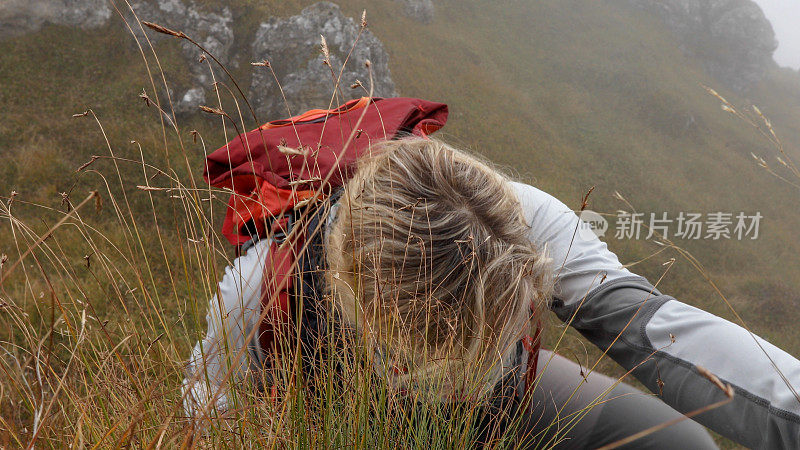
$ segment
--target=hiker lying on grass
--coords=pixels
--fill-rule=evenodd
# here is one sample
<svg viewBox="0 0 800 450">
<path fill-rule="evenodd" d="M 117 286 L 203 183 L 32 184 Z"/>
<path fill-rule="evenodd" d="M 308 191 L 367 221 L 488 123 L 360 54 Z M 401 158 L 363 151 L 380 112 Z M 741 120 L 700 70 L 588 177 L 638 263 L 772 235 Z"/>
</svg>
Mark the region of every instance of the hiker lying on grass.
<svg viewBox="0 0 800 450">
<path fill-rule="evenodd" d="M 363 157 L 340 193 L 321 203 L 305 226 L 321 231 L 307 240 L 311 261 L 322 263 L 312 276 L 330 301 L 316 319 L 321 323 L 327 317 L 355 333 L 374 358 L 374 370 L 401 395 L 435 385 L 440 399 L 462 398 L 463 389 L 478 384 L 480 397 L 498 396 L 501 406 L 524 418 L 520 433 L 536 437 L 536 443 L 564 448 L 597 448 L 719 402 L 724 404 L 694 417 L 697 422 L 745 446 L 760 448 L 800 448 L 800 401 L 791 385 L 800 385 L 800 361 L 734 324 L 665 295 L 645 279 L 627 270 L 600 239 L 575 232 L 579 219 L 564 203 L 530 185 L 514 182 L 478 159 L 435 140 L 409 138 L 372 145 L 372 155 Z M 226 384 L 258 375 L 269 366 L 274 349 L 265 347 L 258 334 L 262 312 L 261 287 L 271 244 L 284 235 L 253 238 L 226 272 L 209 307 L 207 335 L 194 349 L 184 387 L 187 413 L 198 418 L 218 415 L 232 407 Z M 530 330 L 542 330 L 541 309 L 548 308 L 639 379 L 655 396 L 645 394 L 539 347 Z M 717 448 L 707 432 L 693 420 L 685 420 L 630 443 L 634 448 Z M 699 365 L 733 388 L 733 398 L 707 378 Z"/>
</svg>

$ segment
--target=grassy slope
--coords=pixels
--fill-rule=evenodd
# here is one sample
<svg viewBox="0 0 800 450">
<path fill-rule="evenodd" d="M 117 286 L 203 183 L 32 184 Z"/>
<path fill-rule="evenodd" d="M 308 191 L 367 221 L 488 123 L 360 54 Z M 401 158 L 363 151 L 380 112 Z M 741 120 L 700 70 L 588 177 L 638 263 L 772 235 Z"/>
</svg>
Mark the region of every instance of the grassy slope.
<svg viewBox="0 0 800 450">
<path fill-rule="evenodd" d="M 401 94 L 447 101 L 452 112 L 445 138 L 482 153 L 575 207 L 589 186 L 597 186 L 590 208 L 611 213 L 624 206 L 611 197 L 616 189 L 641 211 L 761 211 L 765 217 L 759 241 L 679 242 L 700 259 L 753 329 L 794 354 L 800 354 L 800 336 L 792 325 L 798 318 L 794 289 L 800 277 L 795 264 L 798 246 L 793 238 L 800 221 L 793 207 L 798 193 L 757 167 L 748 153 L 770 155 L 776 152 L 751 130 L 719 109 L 718 102 L 704 92 L 700 84 L 715 85 L 694 62 L 683 57 L 668 32 L 648 16 L 590 0 L 542 2 L 439 1 L 434 22 L 423 25 L 404 16 L 397 1 L 377 0 L 368 3 L 370 27 L 389 48 L 393 76 Z M 91 107 L 100 117 L 117 156 L 139 159 L 139 149 L 128 141 L 140 141 L 147 159 L 162 167 L 172 167 L 186 180 L 187 168 L 172 136 L 165 147 L 158 115 L 135 97 L 143 88 L 152 93 L 139 53 L 116 21 L 95 33 L 48 26 L 42 32 L 0 43 L 0 108 L 5 112 L 0 127 L 0 194 L 19 191 L 15 212 L 43 231 L 56 216 L 22 204 L 23 200 L 58 208 L 61 196 L 75 181 L 72 171 L 94 154 L 107 154 L 103 138 L 90 118 L 73 119 L 70 115 Z M 796 152 L 799 85 L 796 74 L 778 71 L 745 99 L 719 89 L 729 100 L 755 102 L 772 117 L 790 152 Z M 679 261 L 662 284 L 664 292 L 730 318 L 727 308 L 686 261 Z M 161 258 L 151 257 L 155 287 L 165 295 L 158 303 L 173 324 L 185 319 L 181 296 L 217 277 L 189 275 L 173 289 Z M 187 130 L 198 129 L 212 148 L 224 141 L 218 121 L 200 116 L 183 119 L 180 125 L 195 176 L 201 171 L 202 145 L 192 143 Z M 265 14 L 290 14 L 309 2 L 271 4 L 243 1 L 236 27 L 237 42 L 242 42 Z M 136 166 L 123 166 L 126 190 L 142 229 L 153 230 L 149 197 L 134 187 L 144 180 Z M 185 79 L 184 62 L 174 45 L 162 42 L 157 46 L 169 80 Z M 640 260 L 658 249 L 652 243 L 609 240 L 624 261 Z M 164 236 L 175 236 L 181 226 L 175 204 L 155 195 Z M 79 275 L 86 250 L 78 238 L 65 230 L 60 241 L 75 258 L 68 263 Z M 72 201 L 79 201 L 89 188 L 104 190 L 100 174 L 91 173 L 79 179 Z M 655 280 L 663 270 L 661 263 L 676 255 L 663 253 L 634 269 Z M 172 336 L 175 357 L 184 358 L 193 336 Z M 181 271 L 182 242 L 166 252 L 173 271 Z M 115 321 L 119 307 L 96 301 L 100 315 Z M 98 160 L 95 166 L 116 188 L 111 162 Z M 5 230 L 0 238 L 3 253 L 15 255 L 14 239 Z M 90 219 L 105 225 L 114 224 L 109 207 Z M 143 248 L 158 248 L 157 234 L 143 232 Z M 349 0 L 342 7 L 357 18 L 364 4 Z M 42 313 L 41 327 L 46 328 L 47 308 L 30 304 L 25 307 Z M 244 64 L 236 73 L 246 82 L 249 68 Z M 203 325 L 189 320 L 188 328 L 200 331 Z M 43 286 L 14 287 L 34 293 Z M 122 233 L 110 228 L 107 233 L 122 240 Z M 168 325 L 155 325 L 155 336 Z M 109 286 L 97 286 L 97 295 Z M 684 126 L 693 116 L 695 125 Z"/>
</svg>

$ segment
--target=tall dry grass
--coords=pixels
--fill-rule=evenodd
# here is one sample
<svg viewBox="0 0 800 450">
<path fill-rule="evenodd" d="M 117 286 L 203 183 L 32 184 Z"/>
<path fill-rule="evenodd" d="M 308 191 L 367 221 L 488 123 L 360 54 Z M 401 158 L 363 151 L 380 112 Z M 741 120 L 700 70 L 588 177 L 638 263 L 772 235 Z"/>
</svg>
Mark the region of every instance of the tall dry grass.
<svg viewBox="0 0 800 450">
<path fill-rule="evenodd" d="M 480 404 L 408 406 L 417 400 L 397 396 L 371 368 L 374 364 L 355 341 L 338 342 L 347 334 L 327 333 L 322 345 L 350 348 L 349 352 L 333 352 L 326 364 L 338 370 L 323 370 L 311 390 L 302 372 L 295 342 L 288 338 L 283 341 L 284 356 L 269 374 L 269 389 L 261 389 L 266 373 L 242 376 L 230 369 L 226 375 L 229 406 L 223 413 L 208 403 L 195 421 L 186 416 L 181 382 L 186 376 L 189 351 L 206 326 L 203 321 L 224 266 L 230 263 L 230 252 L 215 226 L 231 192 L 204 186 L 194 175 L 201 167 L 193 167 L 184 140 L 190 138 L 205 146 L 202 132 L 182 130 L 175 114 L 161 63 L 144 27 L 196 44 L 205 55 L 218 104 L 200 109 L 219 118 L 222 129 L 244 130 L 260 121 L 233 76 L 212 54 L 181 32 L 156 24 L 129 22 L 124 17 L 135 13 L 129 4 L 126 11 L 117 10 L 136 41 L 152 85 L 139 95 L 161 123 L 168 160 L 184 161 L 185 168 L 156 162 L 136 141 L 140 158 L 123 157 L 104 130 L 103 120 L 90 109 L 74 115 L 75 120 L 92 120 L 106 141 L 105 151 L 77 164 L 75 185 L 61 196 L 60 208 L 28 203 L 12 195 L 0 203 L 0 215 L 15 247 L 2 256 L 2 330 L 0 435 L 4 446 L 25 448 L 192 447 L 415 447 L 452 448 L 468 446 L 475 440 L 475 423 L 483 412 Z M 331 106 L 342 102 L 341 75 L 344 68 L 332 67 L 324 38 L 320 48 L 331 71 Z M 510 431 L 498 434 L 491 446 L 514 445 Z M 104 188 L 81 194 L 84 187 L 97 182 Z M 222 349 L 228 359 L 239 358 L 232 349 Z M 44 225 L 21 219 L 37 215 Z M 133 31 L 135 27 L 145 34 L 143 43 Z M 271 71 L 268 61 L 253 64 Z M 225 74 L 225 81 L 216 79 L 217 70 Z M 366 28 L 366 16 L 361 16 L 361 31 Z M 368 95 L 372 88 L 357 82 Z"/>
<path fill-rule="evenodd" d="M 0 368 L 4 380 L 0 385 L 0 440 L 7 447 L 234 447 L 409 447 L 456 448 L 472 446 L 483 406 L 479 401 L 455 407 L 433 404 L 410 408 L 372 369 L 372 358 L 359 350 L 359 344 L 330 329 L 322 343 L 333 348 L 349 347 L 352 351 L 333 354 L 327 364 L 338 369 L 325 371 L 308 390 L 293 340 L 284 341 L 286 356 L 271 374 L 271 388 L 265 392 L 257 386 L 263 374 L 245 378 L 228 373 L 230 408 L 223 414 L 215 414 L 211 403 L 199 422 L 185 416 L 181 386 L 190 349 L 205 328 L 204 316 L 230 254 L 216 226 L 231 192 L 207 187 L 197 180 L 184 140 L 194 139 L 205 148 L 202 131 L 182 129 L 174 112 L 159 58 L 149 38 L 141 43 L 133 32 L 152 85 L 140 96 L 154 111 L 163 128 L 164 149 L 186 165 L 180 168 L 156 162 L 139 149 L 140 159 L 119 157 L 116 144 L 104 134 L 102 119 L 91 110 L 76 115 L 76 120 L 92 120 L 106 139 L 106 150 L 78 166 L 76 185 L 62 196 L 61 208 L 27 203 L 12 195 L 0 203 L 3 232 L 11 235 L 15 247 L 0 259 L 2 297 L 0 301 Z M 219 118 L 221 129 L 243 131 L 260 121 L 230 72 L 188 35 L 151 23 L 150 29 L 196 44 L 207 56 L 205 63 L 215 81 L 216 104 L 202 110 Z M 342 102 L 341 75 L 344 68 L 333 68 L 323 39 L 320 48 L 331 71 L 331 106 Z M 490 446 L 511 447 L 523 444 L 512 425 Z M 559 423 L 562 435 L 580 420 L 586 410 Z M 104 189 L 81 193 L 89 176 Z M 40 216 L 41 222 L 20 220 L 22 210 Z M 553 446 L 557 440 L 531 438 L 538 447 Z M 269 70 L 277 80 L 268 61 L 253 63 L 257 70 Z M 554 332 L 557 350 L 565 335 L 563 330 Z M 125 21 L 127 26 L 145 31 L 144 25 Z M 355 86 L 369 95 L 370 87 L 358 82 Z M 586 371 L 594 371 L 604 355 Z M 366 17 L 362 15 L 361 30 L 366 29 Z M 134 181 L 130 175 L 134 169 L 140 175 Z M 607 400 L 600 396 L 590 407 Z M 215 78 L 221 70 L 225 81 Z"/>
</svg>

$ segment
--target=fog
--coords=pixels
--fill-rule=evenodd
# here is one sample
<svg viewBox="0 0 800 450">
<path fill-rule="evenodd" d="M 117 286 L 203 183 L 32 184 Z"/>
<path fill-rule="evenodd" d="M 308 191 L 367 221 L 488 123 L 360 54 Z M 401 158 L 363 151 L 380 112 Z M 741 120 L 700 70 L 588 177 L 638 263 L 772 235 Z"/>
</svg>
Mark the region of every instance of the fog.
<svg viewBox="0 0 800 450">
<path fill-rule="evenodd" d="M 800 69 L 800 1 L 796 0 L 755 0 L 761 7 L 773 26 L 779 46 L 774 55 L 775 60 L 782 66 L 788 66 L 796 69 Z"/>
</svg>

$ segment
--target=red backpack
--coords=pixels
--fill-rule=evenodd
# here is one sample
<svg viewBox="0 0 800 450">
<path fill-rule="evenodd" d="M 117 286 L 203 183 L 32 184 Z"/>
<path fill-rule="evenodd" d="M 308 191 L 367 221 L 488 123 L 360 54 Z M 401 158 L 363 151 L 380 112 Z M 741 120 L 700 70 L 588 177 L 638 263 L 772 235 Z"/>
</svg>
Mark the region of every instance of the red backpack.
<svg viewBox="0 0 800 450">
<path fill-rule="evenodd" d="M 259 338 L 263 351 L 277 348 L 276 335 L 291 329 L 292 294 L 296 287 L 296 266 L 307 236 L 304 230 L 290 231 L 295 210 L 326 197 L 350 177 L 356 161 L 373 143 L 410 134 L 425 136 L 444 126 L 448 113 L 447 105 L 413 98 L 374 98 L 362 97 L 330 110 L 312 110 L 288 119 L 272 121 L 234 139 L 208 156 L 204 177 L 212 186 L 232 191 L 222 229 L 223 235 L 238 248 L 252 239 L 252 235 L 272 237 L 266 263 L 261 295 L 262 310 L 268 310 L 260 325 Z M 282 242 L 291 232 L 291 240 L 287 246 Z"/>
<path fill-rule="evenodd" d="M 272 121 L 234 139 L 208 156 L 204 178 L 210 185 L 232 191 L 222 229 L 224 236 L 238 249 L 256 236 L 273 238 L 268 252 L 261 294 L 262 311 L 266 310 L 265 319 L 260 323 L 259 340 L 263 351 L 277 350 L 276 335 L 291 333 L 292 293 L 306 287 L 297 267 L 309 234 L 301 227 L 293 232 L 292 222 L 296 211 L 327 196 L 349 179 L 359 157 L 369 150 L 371 144 L 408 135 L 426 136 L 443 127 L 448 117 L 448 105 L 411 98 L 374 98 L 362 97 L 330 110 L 312 110 L 288 119 Z M 539 343 L 538 326 L 534 336 L 527 336 L 521 341 L 527 352 L 526 386 L 532 387 L 536 371 Z M 291 236 L 287 246 L 284 241 Z"/>
</svg>

